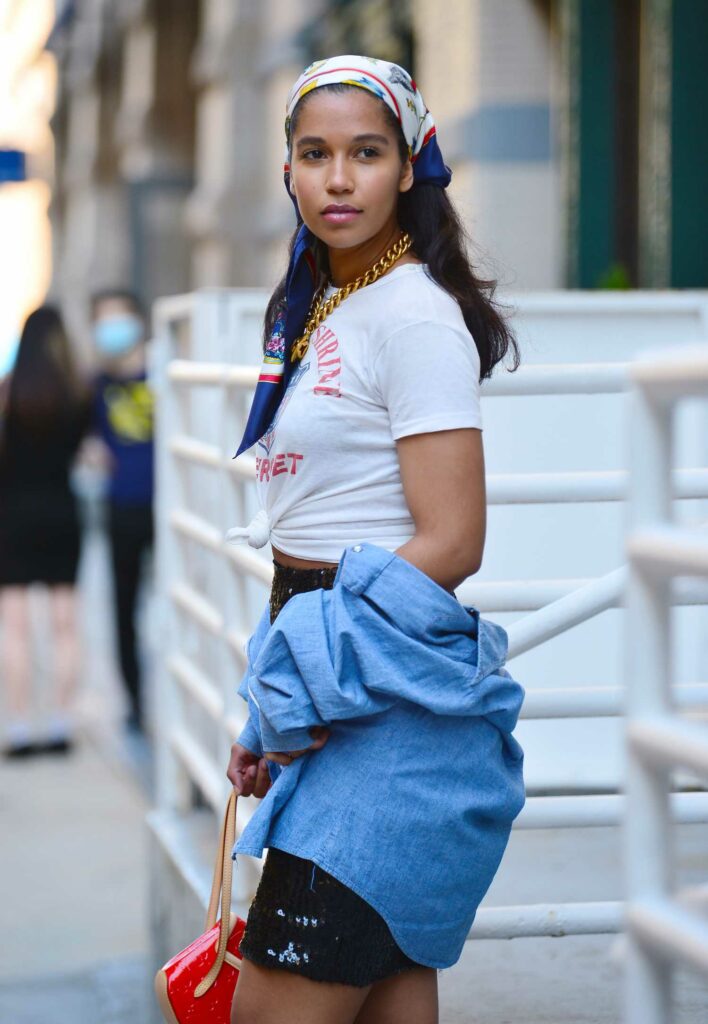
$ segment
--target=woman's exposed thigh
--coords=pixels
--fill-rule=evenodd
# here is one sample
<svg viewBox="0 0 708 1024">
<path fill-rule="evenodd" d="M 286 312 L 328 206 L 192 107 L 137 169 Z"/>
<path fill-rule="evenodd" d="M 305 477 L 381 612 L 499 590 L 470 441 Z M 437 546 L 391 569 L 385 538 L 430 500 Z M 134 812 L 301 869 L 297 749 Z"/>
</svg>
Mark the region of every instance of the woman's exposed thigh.
<svg viewBox="0 0 708 1024">
<path fill-rule="evenodd" d="M 231 1015 L 231 1024 L 353 1024 L 371 988 L 315 981 L 274 968 L 266 968 L 243 959 Z"/>
<path fill-rule="evenodd" d="M 76 619 L 78 610 L 77 589 L 74 585 L 60 584 L 49 587 L 50 603 L 50 609 L 53 627 L 58 630 L 64 630 L 73 629 L 76 625 Z"/>
<path fill-rule="evenodd" d="M 28 586 L 5 586 L 0 589 L 0 612 L 2 616 L 4 625 L 9 629 L 28 628 L 30 620 L 29 591 Z"/>
<path fill-rule="evenodd" d="M 374 984 L 355 1020 L 354 1024 L 438 1024 L 438 1000 L 437 971 L 431 968 L 421 967 L 401 972 Z"/>
</svg>

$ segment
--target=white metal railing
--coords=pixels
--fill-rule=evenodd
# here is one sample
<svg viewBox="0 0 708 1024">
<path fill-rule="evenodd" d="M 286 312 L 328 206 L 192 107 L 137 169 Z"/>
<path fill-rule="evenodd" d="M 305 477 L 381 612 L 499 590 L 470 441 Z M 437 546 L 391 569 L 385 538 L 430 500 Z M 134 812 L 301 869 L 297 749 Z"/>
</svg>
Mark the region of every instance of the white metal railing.
<svg viewBox="0 0 708 1024">
<path fill-rule="evenodd" d="M 628 536 L 626 542 L 628 565 L 625 664 L 627 684 L 626 729 L 627 767 L 625 825 L 626 927 L 628 938 L 624 1016 L 625 1024 L 668 1024 L 673 1018 L 672 985 L 675 965 L 684 964 L 708 973 L 708 920 L 674 896 L 673 823 L 677 820 L 670 792 L 672 768 L 681 765 L 708 780 L 708 723 L 688 720 L 674 699 L 672 684 L 671 581 L 676 576 L 708 578 L 708 533 L 676 523 L 670 488 L 675 405 L 689 397 L 708 398 L 708 348 L 704 345 L 639 361 L 631 370 L 631 415 L 632 441 Z M 708 877 L 702 891 L 704 902 L 708 894 Z"/>
<path fill-rule="evenodd" d="M 219 357 L 253 314 L 262 312 L 263 297 L 250 292 L 231 305 L 226 291 L 166 300 L 157 305 L 158 471 L 158 585 L 165 612 L 164 652 L 160 675 L 161 728 L 158 755 L 158 800 L 160 808 L 181 812 L 189 809 L 191 781 L 219 814 L 229 789 L 225 774 L 230 744 L 240 729 L 245 709 L 234 693 L 244 667 L 243 645 L 263 605 L 273 568 L 264 556 L 248 548 L 227 545 L 223 538 L 228 527 L 248 521 L 255 510 L 252 485 L 255 459 L 232 459 L 249 396 L 258 374 L 255 368 L 204 359 L 207 338 L 211 343 L 210 355 Z M 623 602 L 628 570 L 622 567 L 596 579 L 485 583 L 468 581 L 457 593 L 484 611 L 530 611 L 508 627 L 510 659 Z M 471 938 L 615 932 L 621 927 L 622 903 L 610 902 L 479 908 Z M 488 476 L 490 502 L 570 502 L 575 487 L 582 502 L 622 501 L 628 491 L 627 473 L 560 473 Z M 485 395 L 550 395 L 619 393 L 627 389 L 628 364 L 529 366 L 485 384 Z M 598 827 L 620 823 L 626 810 L 623 795 L 595 794 L 565 796 L 530 795 L 514 829 Z M 521 719 L 622 715 L 624 695 L 619 687 L 600 686 L 527 691 Z M 677 822 L 708 822 L 708 792 L 673 793 L 670 806 Z M 697 468 L 677 471 L 670 480 L 675 498 L 707 498 L 708 470 Z M 682 708 L 708 707 L 708 683 L 698 680 L 675 691 Z M 674 586 L 670 597 L 678 603 L 706 604 L 707 587 Z M 204 508 L 202 489 L 190 484 L 190 472 L 207 473 L 217 484 L 213 501 Z M 210 576 L 199 559 L 189 558 L 196 548 L 216 565 L 217 590 L 200 585 L 199 575 Z M 211 397 L 201 420 L 190 404 L 190 395 L 207 390 Z M 237 897 L 247 900 L 256 876 L 241 873 L 237 880 Z M 217 655 L 205 660 L 201 650 L 202 635 L 217 645 Z M 243 825 L 252 811 L 247 802 L 240 800 L 239 825 Z M 186 344 L 185 322 L 191 323 L 192 348 Z"/>
<path fill-rule="evenodd" d="M 245 706 L 235 693 L 245 666 L 244 644 L 267 592 L 272 567 L 254 551 L 227 546 L 223 538 L 229 525 L 249 518 L 243 466 L 231 459 L 242 422 L 243 405 L 235 392 L 253 388 L 255 374 L 250 366 L 239 371 L 211 361 L 215 352 L 225 357 L 230 339 L 242 333 L 246 316 L 262 317 L 263 306 L 261 293 L 241 293 L 237 311 L 230 292 L 215 292 L 164 299 L 156 305 L 156 330 L 153 372 L 157 398 L 157 585 L 162 614 L 161 655 L 158 672 L 157 805 L 185 822 L 193 802 L 193 784 L 220 818 L 230 787 L 225 775 L 231 744 L 243 725 Z M 247 901 L 258 877 L 247 858 L 234 878 L 236 899 Z M 240 800 L 239 827 L 243 828 L 253 810 L 253 801 Z M 190 844 L 171 841 L 174 847 L 191 848 Z M 194 864 L 193 876 L 203 866 Z"/>
</svg>

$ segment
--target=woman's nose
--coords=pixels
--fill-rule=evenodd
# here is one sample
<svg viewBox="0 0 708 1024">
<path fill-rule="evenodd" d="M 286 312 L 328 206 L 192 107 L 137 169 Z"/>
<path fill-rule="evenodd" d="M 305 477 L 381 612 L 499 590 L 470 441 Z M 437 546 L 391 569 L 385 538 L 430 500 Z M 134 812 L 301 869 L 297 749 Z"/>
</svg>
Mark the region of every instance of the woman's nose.
<svg viewBox="0 0 708 1024">
<path fill-rule="evenodd" d="M 330 162 L 327 184 L 329 190 L 337 192 L 347 192 L 352 190 L 353 185 L 351 176 L 345 160 L 335 158 Z"/>
</svg>

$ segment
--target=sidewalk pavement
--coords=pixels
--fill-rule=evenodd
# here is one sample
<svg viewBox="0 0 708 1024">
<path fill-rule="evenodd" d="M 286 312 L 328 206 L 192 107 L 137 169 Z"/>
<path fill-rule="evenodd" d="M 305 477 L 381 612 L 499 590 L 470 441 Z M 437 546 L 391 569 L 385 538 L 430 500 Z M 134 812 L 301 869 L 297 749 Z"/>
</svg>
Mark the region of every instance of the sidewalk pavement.
<svg viewBox="0 0 708 1024">
<path fill-rule="evenodd" d="M 144 820 L 148 799 L 135 767 L 147 763 L 146 749 L 138 742 L 131 751 L 121 737 L 105 728 L 81 737 L 75 753 L 68 757 L 45 757 L 0 765 L 0 819 L 3 833 L 0 848 L 0 896 L 6 940 L 0 960 L 0 1020 L 9 1024 L 140 1024 L 147 1021 L 152 980 L 147 977 L 147 850 Z"/>
</svg>

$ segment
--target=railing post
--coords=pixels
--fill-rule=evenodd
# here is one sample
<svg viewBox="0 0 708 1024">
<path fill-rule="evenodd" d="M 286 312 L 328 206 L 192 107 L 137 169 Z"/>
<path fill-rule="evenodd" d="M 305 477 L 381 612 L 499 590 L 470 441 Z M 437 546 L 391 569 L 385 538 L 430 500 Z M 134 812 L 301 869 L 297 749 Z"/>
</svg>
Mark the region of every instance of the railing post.
<svg viewBox="0 0 708 1024">
<path fill-rule="evenodd" d="M 220 605 L 224 622 L 218 653 L 219 685 L 223 697 L 225 713 L 221 729 L 219 746 L 224 773 L 228 764 L 231 746 L 236 737 L 230 730 L 230 724 L 243 718 L 245 706 L 236 693 L 243 670 L 243 664 L 232 645 L 230 634 L 241 633 L 246 610 L 244 599 L 247 581 L 238 575 L 228 557 L 222 551 L 219 568 L 221 598 Z M 217 482 L 218 506 L 214 519 L 223 537 L 229 527 L 243 521 L 243 503 L 239 492 L 244 486 L 230 471 L 230 462 L 236 449 L 241 418 L 233 390 L 223 379 L 216 391 L 217 438 L 220 457 Z M 233 302 L 231 296 L 221 294 L 215 296 L 210 309 L 210 326 L 220 358 L 229 350 L 230 335 L 233 330 Z M 240 911 L 244 911 L 254 894 L 258 883 L 259 871 L 252 858 L 239 857 L 233 879 L 233 898 Z M 238 831 L 243 821 L 243 801 L 239 802 Z M 225 792 L 230 785 L 225 779 Z"/>
<path fill-rule="evenodd" d="M 667 715 L 670 709 L 669 664 L 671 645 L 669 580 L 650 576 L 630 557 L 626 593 L 626 636 L 624 649 L 626 688 L 626 723 L 638 717 Z M 628 907 L 635 900 L 645 901 L 663 897 L 671 887 L 673 873 L 669 803 L 670 775 L 664 764 L 651 764 L 626 742 L 627 757 L 624 844 Z M 671 516 L 671 480 L 670 473 L 671 427 L 670 410 L 636 386 L 629 395 L 630 484 L 627 517 L 628 532 L 659 523 L 668 524 Z M 625 1024 L 669 1024 L 672 974 L 668 965 L 657 959 L 655 953 L 640 943 L 630 929 L 628 937 L 628 958 L 625 979 Z"/>
<path fill-rule="evenodd" d="M 630 483 L 626 545 L 628 571 L 625 658 L 627 700 L 625 724 L 627 783 L 624 841 L 626 894 L 625 920 L 628 953 L 624 981 L 624 1024 L 670 1024 L 673 1018 L 674 964 L 683 962 L 708 971 L 708 927 L 700 915 L 685 909 L 685 894 L 675 893 L 674 832 L 669 800 L 673 769 L 682 765 L 701 776 L 708 768 L 708 728 L 684 719 L 677 708 L 671 684 L 675 660 L 671 623 L 671 588 L 674 578 L 682 576 L 708 577 L 708 545 L 702 529 L 675 524 L 670 486 L 674 428 L 674 408 L 688 397 L 708 397 L 708 360 L 704 345 L 657 354 L 634 364 L 630 397 Z"/>
<path fill-rule="evenodd" d="M 169 378 L 169 364 L 174 357 L 175 339 L 174 322 L 167 312 L 162 313 L 160 301 L 155 306 L 156 335 L 154 368 L 156 401 L 155 430 L 156 452 L 156 585 L 160 636 L 156 669 L 157 679 L 156 736 L 156 803 L 159 809 L 183 812 L 188 810 L 191 802 L 189 777 L 175 755 L 172 745 L 172 736 L 182 716 L 182 700 L 171 674 L 168 662 L 170 655 L 180 647 L 177 614 L 171 594 L 174 584 L 181 577 L 183 566 L 182 552 L 170 521 L 171 511 L 184 504 L 184 494 L 175 460 L 170 450 L 170 440 L 181 431 L 183 397 Z"/>
</svg>

